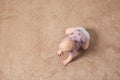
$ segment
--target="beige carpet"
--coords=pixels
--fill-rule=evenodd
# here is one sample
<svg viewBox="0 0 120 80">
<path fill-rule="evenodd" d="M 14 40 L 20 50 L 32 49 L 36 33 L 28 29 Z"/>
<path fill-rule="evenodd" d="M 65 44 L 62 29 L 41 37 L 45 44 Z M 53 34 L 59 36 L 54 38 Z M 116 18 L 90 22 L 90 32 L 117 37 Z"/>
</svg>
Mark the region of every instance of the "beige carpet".
<svg viewBox="0 0 120 80">
<path fill-rule="evenodd" d="M 120 0 L 0 0 L 0 80 L 120 80 Z M 59 59 L 56 57 L 56 53 L 57 49 L 59 43 L 65 36 L 64 32 L 66 28 L 79 26 L 80 25 L 84 26 L 91 34 L 91 40 L 89 49 L 85 51 L 80 51 L 82 54 L 78 57 L 66 67 L 64 67 L 59 63 L 67 57 L 67 55 L 65 55 Z"/>
</svg>

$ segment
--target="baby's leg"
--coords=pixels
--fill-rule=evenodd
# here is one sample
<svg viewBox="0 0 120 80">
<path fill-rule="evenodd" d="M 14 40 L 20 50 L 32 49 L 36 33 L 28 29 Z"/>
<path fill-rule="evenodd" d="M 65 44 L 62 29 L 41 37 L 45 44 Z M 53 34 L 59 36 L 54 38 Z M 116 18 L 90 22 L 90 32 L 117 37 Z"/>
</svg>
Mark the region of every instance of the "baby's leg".
<svg viewBox="0 0 120 80">
<path fill-rule="evenodd" d="M 68 35 L 69 35 L 75 31 L 75 30 L 83 28 L 82 29 L 84 28 L 81 27 L 70 27 L 72 28 L 68 28 L 65 30 L 65 34 Z"/>
<path fill-rule="evenodd" d="M 89 45 L 89 41 L 88 39 L 85 43 L 85 44 L 82 45 L 83 50 L 84 49 L 88 49 Z"/>
<path fill-rule="evenodd" d="M 68 28 L 65 30 L 65 34 L 68 35 L 72 34 L 76 29 L 77 28 L 72 27 L 70 28 Z"/>
</svg>

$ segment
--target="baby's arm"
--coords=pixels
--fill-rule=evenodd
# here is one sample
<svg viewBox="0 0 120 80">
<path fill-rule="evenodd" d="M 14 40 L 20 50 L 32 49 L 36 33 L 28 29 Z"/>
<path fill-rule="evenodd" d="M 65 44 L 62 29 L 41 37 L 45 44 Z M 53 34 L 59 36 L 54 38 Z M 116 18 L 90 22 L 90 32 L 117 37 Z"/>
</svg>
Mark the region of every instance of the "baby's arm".
<svg viewBox="0 0 120 80">
<path fill-rule="evenodd" d="M 67 66 L 67 64 L 71 62 L 73 58 L 77 56 L 78 55 L 78 51 L 77 53 L 76 49 L 74 53 L 69 53 L 69 55 L 67 59 L 62 62 L 63 65 L 66 66 Z"/>
<path fill-rule="evenodd" d="M 61 63 L 65 66 L 73 59 L 73 56 L 69 54 L 68 58 Z"/>
</svg>

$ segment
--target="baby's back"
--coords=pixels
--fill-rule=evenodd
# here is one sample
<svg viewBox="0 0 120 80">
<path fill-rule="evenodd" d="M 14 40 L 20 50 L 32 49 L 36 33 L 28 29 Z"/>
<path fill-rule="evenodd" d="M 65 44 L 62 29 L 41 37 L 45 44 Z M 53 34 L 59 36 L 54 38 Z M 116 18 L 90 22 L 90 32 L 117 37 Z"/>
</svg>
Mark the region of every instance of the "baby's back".
<svg viewBox="0 0 120 80">
<path fill-rule="evenodd" d="M 69 39 L 73 40 L 74 41 L 76 45 L 76 49 L 79 49 L 82 45 L 83 44 L 85 43 L 87 39 L 85 34 L 79 30 L 75 30 L 72 34 L 67 37 Z"/>
</svg>

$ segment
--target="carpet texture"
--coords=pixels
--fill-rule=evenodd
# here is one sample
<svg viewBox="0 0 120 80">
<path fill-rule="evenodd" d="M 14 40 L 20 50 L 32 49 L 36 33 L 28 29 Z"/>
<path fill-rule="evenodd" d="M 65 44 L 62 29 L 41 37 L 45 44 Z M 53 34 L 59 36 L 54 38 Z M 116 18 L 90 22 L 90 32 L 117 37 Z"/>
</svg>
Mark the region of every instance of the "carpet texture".
<svg viewBox="0 0 120 80">
<path fill-rule="evenodd" d="M 120 80 L 120 0 L 0 0 L 0 80 Z M 57 48 L 61 40 L 66 36 L 64 32 L 66 28 L 71 27 L 76 27 L 82 25 L 87 29 L 91 36 L 90 45 L 89 49 L 85 51 L 80 50 L 81 55 L 76 58 L 66 67 L 62 66 L 60 62 L 67 57 L 67 53 L 59 59 L 56 55 Z"/>
</svg>

